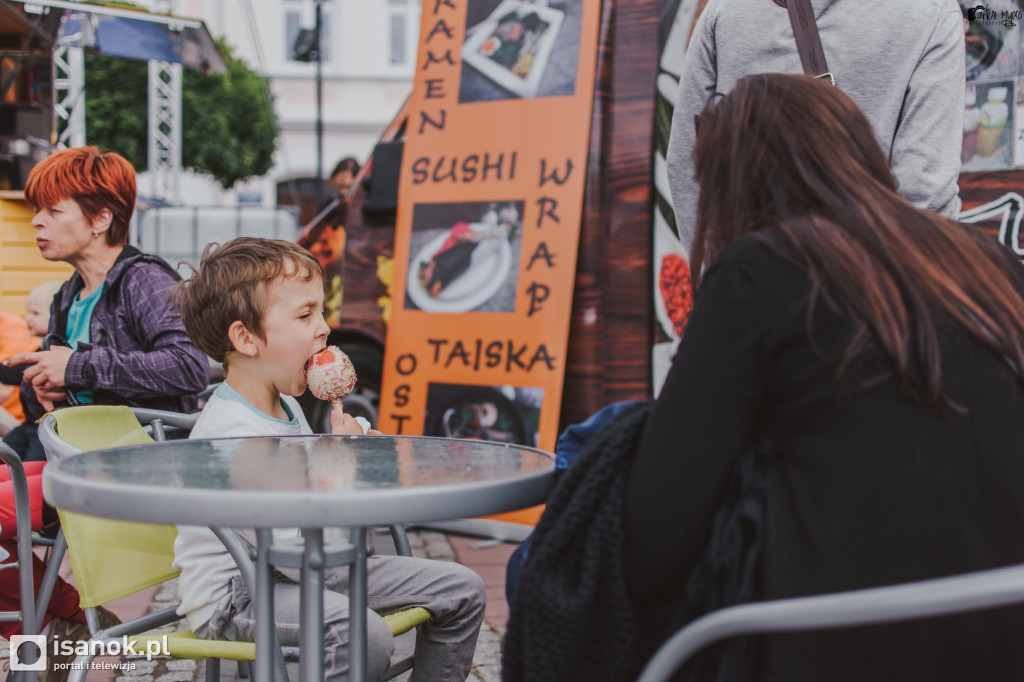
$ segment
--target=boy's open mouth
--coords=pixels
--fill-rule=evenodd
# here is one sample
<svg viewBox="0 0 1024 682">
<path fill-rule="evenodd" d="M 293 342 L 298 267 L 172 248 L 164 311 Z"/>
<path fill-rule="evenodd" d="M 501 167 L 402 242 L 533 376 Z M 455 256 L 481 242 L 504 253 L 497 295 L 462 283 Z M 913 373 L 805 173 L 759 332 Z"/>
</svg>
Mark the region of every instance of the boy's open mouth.
<svg viewBox="0 0 1024 682">
<path fill-rule="evenodd" d="M 328 348 L 325 346 L 311 355 L 307 360 L 304 365 L 303 372 L 304 376 L 308 376 L 308 372 L 312 362 L 314 358 L 326 350 Z"/>
</svg>

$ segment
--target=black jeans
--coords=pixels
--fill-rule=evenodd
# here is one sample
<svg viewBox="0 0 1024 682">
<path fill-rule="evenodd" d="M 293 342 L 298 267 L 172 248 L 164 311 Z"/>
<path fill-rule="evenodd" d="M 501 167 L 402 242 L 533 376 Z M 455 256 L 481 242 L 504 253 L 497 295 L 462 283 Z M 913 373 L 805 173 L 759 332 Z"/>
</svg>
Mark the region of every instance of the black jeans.
<svg viewBox="0 0 1024 682">
<path fill-rule="evenodd" d="M 33 422 L 25 422 L 14 428 L 3 438 L 3 442 L 16 452 L 24 462 L 35 461 L 46 461 L 45 452 L 38 438 L 38 425 Z"/>
</svg>

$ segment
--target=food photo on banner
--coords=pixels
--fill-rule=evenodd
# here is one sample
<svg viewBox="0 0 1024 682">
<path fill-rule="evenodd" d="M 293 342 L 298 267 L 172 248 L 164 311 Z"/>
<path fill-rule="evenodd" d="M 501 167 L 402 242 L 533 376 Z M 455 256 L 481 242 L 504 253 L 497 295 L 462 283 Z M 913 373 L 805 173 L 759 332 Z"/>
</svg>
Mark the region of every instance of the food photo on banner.
<svg viewBox="0 0 1024 682">
<path fill-rule="evenodd" d="M 966 79 L 964 124 L 961 153 L 962 171 L 958 182 L 963 205 L 959 219 L 983 230 L 1024 259 L 1024 245 L 1020 232 L 1024 209 L 1024 200 L 1021 196 L 1021 171 L 1017 170 L 1024 164 L 1024 63 L 1024 3 L 1020 0 L 996 0 L 985 4 L 959 2 L 966 27 Z"/>
<path fill-rule="evenodd" d="M 972 83 L 968 81 L 965 96 L 965 121 L 961 152 L 962 172 L 1011 168 L 1015 165 L 1014 159 L 1015 147 L 1013 117 L 1015 99 L 1016 79 L 1008 79 Z"/>
<path fill-rule="evenodd" d="M 652 271 L 655 320 L 651 351 L 651 371 L 654 393 L 658 393 L 671 365 L 692 305 L 693 291 L 689 273 L 688 255 L 679 238 L 668 180 L 666 155 L 671 129 L 672 116 L 684 60 L 692 28 L 706 2 L 695 0 L 663 0 L 661 4 L 658 37 L 658 72 L 655 85 L 655 119 L 653 157 L 655 199 L 652 206 L 652 236 L 654 256 Z"/>
<path fill-rule="evenodd" d="M 405 309 L 431 312 L 459 313 L 472 311 L 508 313 L 514 311 L 521 247 L 523 201 L 479 202 L 418 204 L 414 207 L 406 288 Z"/>
<path fill-rule="evenodd" d="M 458 101 L 464 103 L 519 98 L 548 97 L 570 95 L 575 92 L 582 22 L 582 0 L 568 0 L 564 2 L 535 2 L 516 0 L 478 0 L 467 3 L 466 32 L 461 52 L 463 64 Z"/>
<path fill-rule="evenodd" d="M 430 383 L 428 387 L 424 435 L 480 440 L 536 446 L 538 442 L 538 433 L 540 413 L 544 392 L 542 388 L 505 386 L 481 386 L 460 384 Z"/>
<path fill-rule="evenodd" d="M 966 26 L 966 78 L 964 124 L 961 156 L 962 172 L 1008 169 L 1024 163 L 1018 151 L 1017 133 L 1022 124 L 1019 112 L 1020 82 L 1024 73 L 1024 62 L 1021 58 L 1022 23 L 1024 12 L 1020 0 L 992 0 L 986 4 L 959 2 Z"/>
</svg>

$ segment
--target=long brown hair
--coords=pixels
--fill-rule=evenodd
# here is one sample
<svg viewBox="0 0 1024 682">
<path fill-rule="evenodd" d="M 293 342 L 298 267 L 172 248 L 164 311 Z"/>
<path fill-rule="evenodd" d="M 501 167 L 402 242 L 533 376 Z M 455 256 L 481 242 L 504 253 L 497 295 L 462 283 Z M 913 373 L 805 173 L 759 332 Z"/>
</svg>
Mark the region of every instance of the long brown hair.
<svg viewBox="0 0 1024 682">
<path fill-rule="evenodd" d="M 691 265 L 694 281 L 725 245 L 743 234 L 779 227 L 788 257 L 810 276 L 813 301 L 821 300 L 850 314 L 855 330 L 836 371 L 841 375 L 855 359 L 871 349 L 878 349 L 890 364 L 904 389 L 933 405 L 949 404 L 942 395 L 937 317 L 944 316 L 1008 360 L 1013 371 L 1024 383 L 1024 300 L 1019 292 L 1023 282 L 1010 258 L 994 240 L 975 229 L 913 206 L 898 194 L 897 185 L 869 120 L 849 97 L 828 82 L 801 75 L 763 74 L 742 78 L 727 96 L 713 99 L 698 118 L 695 164 L 700 191 Z M 912 379 L 912 367 L 924 370 L 920 380 Z"/>
</svg>

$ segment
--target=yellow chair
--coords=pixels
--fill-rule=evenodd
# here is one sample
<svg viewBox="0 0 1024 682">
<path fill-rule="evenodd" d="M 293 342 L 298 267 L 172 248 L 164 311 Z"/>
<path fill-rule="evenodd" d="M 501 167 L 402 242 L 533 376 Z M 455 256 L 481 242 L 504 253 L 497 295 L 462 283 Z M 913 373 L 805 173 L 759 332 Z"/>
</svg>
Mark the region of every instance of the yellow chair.
<svg viewBox="0 0 1024 682">
<path fill-rule="evenodd" d="M 180 620 L 175 606 L 102 631 L 96 613 L 98 606 L 177 577 L 179 572 L 173 568 L 173 544 L 177 533 L 174 526 L 150 524 L 103 519 L 58 509 L 62 530 L 54 550 L 66 545 L 82 607 L 86 612 L 93 640 L 108 638 L 119 641 L 122 635 L 129 634 L 135 650 L 144 652 L 148 642 L 163 643 L 164 634 L 134 635 Z M 121 406 L 77 406 L 54 411 L 40 421 L 39 435 L 48 459 L 60 459 L 86 450 L 154 442 L 130 408 Z M 251 643 L 199 639 L 190 629 L 167 634 L 167 652 L 174 657 L 207 660 L 206 680 L 219 680 L 219 659 L 250 661 L 255 660 L 255 645 Z M 425 609 L 418 607 L 384 616 L 394 636 L 398 636 L 430 620 L 431 614 Z M 252 591 L 254 570 L 243 541 L 234 532 L 217 529 L 217 533 L 235 558 Z M 138 414 L 148 421 L 158 420 L 176 428 L 183 428 L 182 415 L 139 409 Z M 384 679 L 390 679 L 412 668 L 411 657 L 391 665 Z M 68 682 L 83 682 L 86 670 L 75 670 Z M 75 661 L 88 664 L 90 655 L 86 661 L 81 657 Z M 158 438 L 163 430 L 157 424 Z"/>
<path fill-rule="evenodd" d="M 153 438 L 145 431 L 129 406 L 80 406 L 61 409 L 44 416 L 40 423 L 51 423 L 61 442 L 51 442 L 55 452 L 47 451 L 47 459 L 52 461 L 51 454 L 56 454 L 58 459 L 85 451 L 154 442 Z"/>
</svg>

